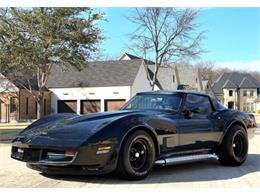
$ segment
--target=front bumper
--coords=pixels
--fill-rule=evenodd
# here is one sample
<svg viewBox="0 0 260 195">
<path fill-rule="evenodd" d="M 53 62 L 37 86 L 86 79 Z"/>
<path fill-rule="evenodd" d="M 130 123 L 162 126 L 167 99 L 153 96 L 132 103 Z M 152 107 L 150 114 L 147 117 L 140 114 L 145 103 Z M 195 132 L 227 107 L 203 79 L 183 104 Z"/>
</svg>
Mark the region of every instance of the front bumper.
<svg viewBox="0 0 260 195">
<path fill-rule="evenodd" d="M 54 166 L 66 166 L 73 163 L 75 160 L 78 154 L 78 152 L 77 152 L 73 155 L 66 155 L 64 150 L 56 150 L 37 148 L 31 148 L 27 145 L 19 145 L 13 144 L 11 153 L 11 157 L 14 159 L 26 162 L 29 162 L 33 164 L 40 164 Z M 52 152 L 50 156 L 49 153 Z"/>
<path fill-rule="evenodd" d="M 99 175 L 108 173 L 112 172 L 115 168 L 116 167 L 112 165 L 108 165 L 104 167 L 96 166 L 78 166 L 80 165 L 75 166 L 71 165 L 65 166 L 51 166 L 40 164 L 36 164 L 26 163 L 26 166 L 31 169 L 38 171 L 42 173 L 53 175 Z"/>
<path fill-rule="evenodd" d="M 66 156 L 64 148 L 57 149 L 57 147 L 54 148 L 50 146 L 42 147 L 36 147 L 38 146 L 14 142 L 12 145 L 11 158 L 21 161 L 26 162 L 28 167 L 45 173 L 64 174 L 101 174 L 113 171 L 116 167 L 116 157 L 117 151 L 111 148 L 111 151 L 104 153 L 97 153 L 99 145 L 88 146 L 84 146 L 72 150 L 76 150 L 75 155 Z M 53 155 L 51 157 L 47 155 L 50 151 Z"/>
</svg>

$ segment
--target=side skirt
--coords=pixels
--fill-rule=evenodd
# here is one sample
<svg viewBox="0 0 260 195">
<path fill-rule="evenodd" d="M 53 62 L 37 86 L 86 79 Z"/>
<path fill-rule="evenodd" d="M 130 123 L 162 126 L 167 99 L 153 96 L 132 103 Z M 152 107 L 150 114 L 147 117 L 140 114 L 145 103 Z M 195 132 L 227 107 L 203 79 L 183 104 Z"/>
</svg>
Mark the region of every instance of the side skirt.
<svg viewBox="0 0 260 195">
<path fill-rule="evenodd" d="M 194 154 L 190 155 L 178 156 L 164 158 L 156 160 L 155 163 L 155 165 L 159 165 L 163 166 L 170 165 L 186 163 L 195 162 L 204 160 L 213 159 L 217 160 L 220 158 L 215 154 Z"/>
</svg>

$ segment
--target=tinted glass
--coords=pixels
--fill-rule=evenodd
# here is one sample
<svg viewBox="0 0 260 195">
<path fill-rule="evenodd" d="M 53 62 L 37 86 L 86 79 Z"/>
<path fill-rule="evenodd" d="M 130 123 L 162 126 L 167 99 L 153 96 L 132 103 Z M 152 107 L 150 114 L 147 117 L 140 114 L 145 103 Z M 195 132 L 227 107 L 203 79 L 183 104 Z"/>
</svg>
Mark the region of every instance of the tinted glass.
<svg viewBox="0 0 260 195">
<path fill-rule="evenodd" d="M 206 96 L 196 95 L 192 94 L 188 94 L 186 98 L 184 109 L 185 110 L 192 110 L 199 109 L 199 114 L 208 114 L 212 112 L 212 106 L 210 102 L 208 97 Z"/>
<path fill-rule="evenodd" d="M 224 105 L 222 105 L 219 101 L 214 98 L 213 97 L 212 102 L 216 110 L 219 111 L 227 109 Z"/>
<path fill-rule="evenodd" d="M 133 109 L 153 109 L 160 110 L 179 111 L 179 110 L 181 104 L 182 96 L 178 94 L 174 95 L 176 94 L 165 95 L 163 94 L 145 94 L 141 95 L 138 95 L 131 99 L 122 109 L 128 109 L 126 110 Z"/>
</svg>

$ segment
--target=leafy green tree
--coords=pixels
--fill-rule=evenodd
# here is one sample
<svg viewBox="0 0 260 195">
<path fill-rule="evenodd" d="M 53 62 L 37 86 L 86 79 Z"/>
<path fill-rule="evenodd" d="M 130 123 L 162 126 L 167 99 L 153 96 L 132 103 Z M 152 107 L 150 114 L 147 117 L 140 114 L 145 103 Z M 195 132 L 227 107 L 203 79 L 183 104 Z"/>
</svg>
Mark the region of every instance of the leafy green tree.
<svg viewBox="0 0 260 195">
<path fill-rule="evenodd" d="M 37 118 L 43 117 L 43 95 L 46 88 L 46 84 L 51 70 L 53 66 L 60 66 L 65 64 L 69 64 L 79 69 L 83 67 L 92 57 L 94 53 L 98 51 L 98 45 L 103 39 L 101 29 L 96 26 L 97 22 L 103 19 L 103 13 L 96 13 L 92 8 L 33 8 L 29 9 L 19 8 L 8 8 L 4 9 L 0 9 L 0 70 L 8 74 L 25 89 L 35 98 L 38 107 Z"/>
</svg>

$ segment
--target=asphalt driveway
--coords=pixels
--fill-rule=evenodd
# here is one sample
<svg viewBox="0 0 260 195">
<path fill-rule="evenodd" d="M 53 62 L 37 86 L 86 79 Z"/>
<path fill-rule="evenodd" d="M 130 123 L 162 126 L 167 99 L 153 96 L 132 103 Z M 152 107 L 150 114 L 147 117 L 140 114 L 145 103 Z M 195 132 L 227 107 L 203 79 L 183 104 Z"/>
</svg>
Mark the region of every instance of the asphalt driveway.
<svg viewBox="0 0 260 195">
<path fill-rule="evenodd" d="M 212 161 L 208 161 L 189 164 L 164 167 L 155 167 L 152 173 L 148 177 L 147 179 L 139 181 L 126 181 L 118 179 L 114 174 L 99 176 L 58 176 L 52 177 L 41 174 L 36 171 L 31 170 L 26 167 L 24 163 L 14 160 L 10 158 L 10 144 L 0 144 L 0 187 L 99 187 L 125 187 L 129 188 L 144 187 L 149 188 L 172 187 L 207 187 L 260 187 L 260 130 L 258 130 L 255 137 L 250 142 L 250 147 L 248 159 L 241 167 L 229 167 L 221 166 L 218 162 Z"/>
</svg>

